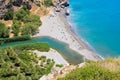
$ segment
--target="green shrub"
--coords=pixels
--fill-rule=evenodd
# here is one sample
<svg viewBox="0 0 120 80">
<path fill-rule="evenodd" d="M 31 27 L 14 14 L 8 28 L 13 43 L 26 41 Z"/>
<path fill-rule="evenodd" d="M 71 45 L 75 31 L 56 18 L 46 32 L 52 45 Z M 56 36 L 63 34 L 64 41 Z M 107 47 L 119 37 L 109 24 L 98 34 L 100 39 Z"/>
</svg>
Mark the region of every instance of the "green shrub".
<svg viewBox="0 0 120 80">
<path fill-rule="evenodd" d="M 14 20 L 13 19 L 12 29 L 15 36 L 18 36 L 19 32 L 20 32 L 21 22 L 22 21 Z"/>
<path fill-rule="evenodd" d="M 46 7 L 53 6 L 53 4 L 52 0 L 44 0 L 44 4 Z"/>
<path fill-rule="evenodd" d="M 38 31 L 38 29 L 42 22 L 41 21 L 39 16 L 35 15 L 29 15 L 25 16 L 22 20 L 24 23 L 22 30 L 21 29 L 22 35 L 33 35 L 37 33 Z"/>
<path fill-rule="evenodd" d="M 119 73 L 115 72 L 111 72 L 111 71 L 105 68 L 104 68 L 98 64 L 93 62 L 89 63 L 83 67 L 81 68 L 77 68 L 68 74 L 63 78 L 59 78 L 58 80 L 119 80 L 120 78 L 120 77 Z"/>
<path fill-rule="evenodd" d="M 61 64 L 56 64 L 56 67 L 60 67 L 60 68 L 64 66 Z"/>
<path fill-rule="evenodd" d="M 4 20 L 12 20 L 14 15 L 14 11 L 12 9 L 8 10 L 7 12 L 5 12 L 4 16 Z"/>
<path fill-rule="evenodd" d="M 21 50 L 35 50 L 44 51 L 42 52 L 46 51 L 45 52 L 50 50 L 50 47 L 48 43 L 35 43 L 31 44 L 33 43 L 29 44 L 25 43 L 27 44 L 24 44 L 17 46 L 14 47 L 15 49 L 23 51 Z"/>
<path fill-rule="evenodd" d="M 23 9 L 18 10 L 16 13 L 15 11 L 14 19 L 17 20 L 22 20 L 25 16 L 29 14 L 29 13 L 28 9 L 27 11 Z"/>
<path fill-rule="evenodd" d="M 23 41 L 31 39 L 29 35 L 25 35 L 23 36 L 18 36 L 11 38 L 0 38 L 0 44 L 2 44 L 6 43 L 19 41 Z"/>
<path fill-rule="evenodd" d="M 0 22 L 0 38 L 7 38 L 9 35 L 9 31 L 7 27 L 5 26 L 6 25 Z"/>
</svg>

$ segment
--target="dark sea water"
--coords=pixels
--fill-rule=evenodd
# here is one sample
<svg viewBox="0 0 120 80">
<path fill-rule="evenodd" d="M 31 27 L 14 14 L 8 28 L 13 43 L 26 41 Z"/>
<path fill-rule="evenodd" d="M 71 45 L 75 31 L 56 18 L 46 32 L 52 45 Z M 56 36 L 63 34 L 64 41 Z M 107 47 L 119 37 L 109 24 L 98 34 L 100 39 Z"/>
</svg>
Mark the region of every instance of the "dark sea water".
<svg viewBox="0 0 120 80">
<path fill-rule="evenodd" d="M 78 35 L 81 37 L 91 45 L 95 50 L 98 53 L 102 56 L 105 57 L 115 57 L 120 56 L 120 0 L 69 0 L 70 6 L 70 11 L 71 13 L 70 18 L 73 23 L 75 29 Z"/>
</svg>

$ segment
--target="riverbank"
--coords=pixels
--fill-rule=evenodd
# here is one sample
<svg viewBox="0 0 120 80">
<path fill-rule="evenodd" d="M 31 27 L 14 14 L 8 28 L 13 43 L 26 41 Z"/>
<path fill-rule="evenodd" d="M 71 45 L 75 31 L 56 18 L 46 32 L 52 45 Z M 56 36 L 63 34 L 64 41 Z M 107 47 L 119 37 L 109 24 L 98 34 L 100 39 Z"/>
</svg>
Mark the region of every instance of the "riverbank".
<svg viewBox="0 0 120 80">
<path fill-rule="evenodd" d="M 75 33 L 72 33 L 70 28 L 71 28 L 67 21 L 65 14 L 66 9 L 61 9 L 61 11 L 59 12 L 55 12 L 55 10 L 53 9 L 50 10 L 50 15 L 45 16 L 41 18 L 42 22 L 42 24 L 39 28 L 39 32 L 36 36 L 35 34 L 35 37 L 42 36 L 48 36 L 63 42 L 68 44 L 70 49 L 71 49 L 77 52 L 81 55 L 83 55 L 86 59 L 93 60 L 98 60 L 102 58 L 100 57 L 95 53 L 88 48 L 81 39 L 79 39 L 73 34 Z"/>
<path fill-rule="evenodd" d="M 55 65 L 56 64 L 69 65 L 69 64 L 60 54 L 60 53 L 55 50 L 51 48 L 50 49 L 48 52 L 41 52 L 37 50 L 33 51 L 35 53 L 39 56 L 46 56 L 46 57 L 54 60 L 55 61 Z"/>
</svg>

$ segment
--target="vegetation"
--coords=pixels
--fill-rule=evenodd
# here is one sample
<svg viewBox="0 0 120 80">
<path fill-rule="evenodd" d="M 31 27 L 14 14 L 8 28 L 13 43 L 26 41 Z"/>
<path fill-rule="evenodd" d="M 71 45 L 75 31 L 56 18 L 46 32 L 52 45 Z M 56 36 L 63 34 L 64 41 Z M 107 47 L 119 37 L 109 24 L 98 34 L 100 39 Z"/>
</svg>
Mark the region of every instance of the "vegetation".
<svg viewBox="0 0 120 80">
<path fill-rule="evenodd" d="M 0 38 L 0 45 L 6 43 L 19 41 L 23 41 L 31 39 L 29 35 L 25 35 L 23 36 L 19 36 L 11 38 Z"/>
<path fill-rule="evenodd" d="M 23 7 L 24 8 L 19 9 L 16 13 L 15 11 L 14 19 L 17 20 L 21 20 L 27 15 L 29 15 L 30 11 L 29 13 L 29 9 L 28 11 L 27 9 Z"/>
<path fill-rule="evenodd" d="M 35 43 L 27 44 L 28 43 L 17 46 L 14 46 L 14 49 L 17 50 L 23 51 L 24 50 L 38 50 L 44 52 L 48 52 L 50 49 L 50 45 L 49 47 L 48 43 Z"/>
<path fill-rule="evenodd" d="M 4 20 L 12 20 L 14 15 L 14 13 L 13 9 L 8 10 L 7 12 L 5 12 L 4 16 Z"/>
<path fill-rule="evenodd" d="M 49 63 L 48 60 L 46 57 L 38 57 L 36 54 L 29 51 L 24 50 L 22 53 L 18 54 L 10 47 L 9 47 L 4 50 L 0 50 L 0 79 L 3 80 L 37 80 L 45 74 L 48 74 L 51 70 L 52 66 L 54 65 L 54 61 L 50 59 L 49 58 Z"/>
<path fill-rule="evenodd" d="M 24 36 L 29 35 L 33 35 L 37 33 L 38 29 L 38 28 L 41 24 L 40 17 L 36 15 L 29 14 L 30 12 L 25 5 L 22 7 L 22 8 L 15 12 L 12 11 L 14 10 L 8 10 L 5 14 L 4 16 L 5 20 L 9 20 L 11 19 L 13 20 L 13 24 L 12 25 L 9 29 L 5 26 L 6 25 L 0 22 L 0 29 L 1 27 L 0 32 L 0 44 L 7 43 L 13 41 L 18 41 L 31 39 L 27 36 L 25 39 Z M 14 34 L 14 38 L 12 38 L 8 39 L 9 35 L 11 32 Z M 20 37 L 15 37 L 17 36 L 22 36 Z M 21 40 L 18 40 L 19 39 Z"/>
<path fill-rule="evenodd" d="M 23 0 L 14 0 L 13 3 L 14 6 L 19 6 L 20 8 L 21 4 L 22 6 Z"/>
<path fill-rule="evenodd" d="M 61 64 L 56 64 L 56 67 L 60 67 L 60 68 L 64 66 Z"/>
<path fill-rule="evenodd" d="M 35 15 L 28 14 L 30 13 L 28 9 L 27 10 L 26 6 L 22 6 L 24 7 L 22 8 L 16 12 L 14 18 L 13 23 L 13 27 L 12 25 L 14 33 L 16 36 L 21 32 L 22 35 L 33 35 L 37 33 L 38 29 L 38 28 L 41 24 L 41 22 L 39 16 Z"/>
<path fill-rule="evenodd" d="M 117 61 L 114 59 L 113 58 L 111 63 L 111 61 L 105 61 L 107 60 L 103 61 L 93 62 L 89 62 L 84 66 L 81 68 L 77 68 L 68 74 L 63 78 L 59 78 L 58 80 L 120 80 L 120 64 L 119 60 Z M 112 66 L 116 65 L 114 64 L 118 65 L 116 66 L 117 70 L 111 70 L 114 68 Z M 108 67 L 105 66 L 108 65 Z M 109 68 L 110 67 L 112 68 Z"/>
<path fill-rule="evenodd" d="M 7 2 L 5 9 L 6 8 L 3 18 L 5 20 L 12 20 L 13 22 L 13 23 L 9 30 L 7 28 L 5 29 L 4 27 L 3 34 L 1 31 L 0 38 L 5 38 L 10 36 L 12 36 L 8 34 L 12 33 L 13 36 L 30 35 L 33 35 L 37 33 L 38 31 L 38 27 L 42 24 L 39 16 L 30 14 L 30 11 L 29 11 L 32 7 L 32 3 L 33 3 L 39 6 L 40 7 L 42 6 L 40 5 L 48 7 L 53 6 L 53 4 L 52 0 L 45 0 L 41 1 L 31 0 L 8 0 L 8 4 Z M 44 11 L 46 14 L 45 10 Z M 19 10 L 16 10 L 17 9 Z"/>
<path fill-rule="evenodd" d="M 22 35 L 29 35 L 29 34 L 33 35 L 37 33 L 38 29 L 41 24 L 41 22 L 39 16 L 33 15 L 28 15 L 24 17 L 22 21 L 24 22 L 24 23 L 21 33 L 22 31 Z"/>
<path fill-rule="evenodd" d="M 7 38 L 9 35 L 9 31 L 7 27 L 5 26 L 6 25 L 0 22 L 0 38 Z"/>
<path fill-rule="evenodd" d="M 53 6 L 53 4 L 52 0 L 44 0 L 44 5 L 47 7 Z"/>
<path fill-rule="evenodd" d="M 20 32 L 21 22 L 17 20 L 13 20 L 13 22 L 12 29 L 15 36 L 18 36 L 19 32 Z"/>
</svg>

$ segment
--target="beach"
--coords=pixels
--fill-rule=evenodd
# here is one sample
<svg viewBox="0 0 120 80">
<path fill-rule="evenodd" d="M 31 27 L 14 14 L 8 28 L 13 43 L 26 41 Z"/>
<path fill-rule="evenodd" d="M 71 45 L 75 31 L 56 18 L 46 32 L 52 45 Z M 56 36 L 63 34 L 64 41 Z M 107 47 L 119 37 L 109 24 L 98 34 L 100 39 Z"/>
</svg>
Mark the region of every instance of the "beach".
<svg viewBox="0 0 120 80">
<path fill-rule="evenodd" d="M 36 37 L 47 36 L 58 40 L 63 42 L 69 45 L 69 48 L 77 52 L 81 55 L 83 55 L 86 59 L 93 60 L 97 60 L 101 59 L 100 56 L 99 56 L 94 52 L 84 43 L 82 39 L 80 39 L 75 35 L 74 34 L 71 30 L 71 27 L 66 18 L 65 11 L 66 13 L 66 9 L 61 9 L 61 11 L 59 12 L 55 12 L 55 9 L 52 8 L 50 11 L 50 14 L 46 16 L 44 16 L 41 18 L 42 24 L 39 28 L 39 33 L 34 36 Z"/>
<path fill-rule="evenodd" d="M 69 65 L 69 64 L 60 54 L 60 53 L 55 50 L 51 48 L 50 48 L 49 52 L 41 52 L 37 50 L 33 51 L 35 53 L 39 56 L 45 56 L 50 59 L 53 59 L 55 61 L 55 65 L 56 64 Z"/>
</svg>

